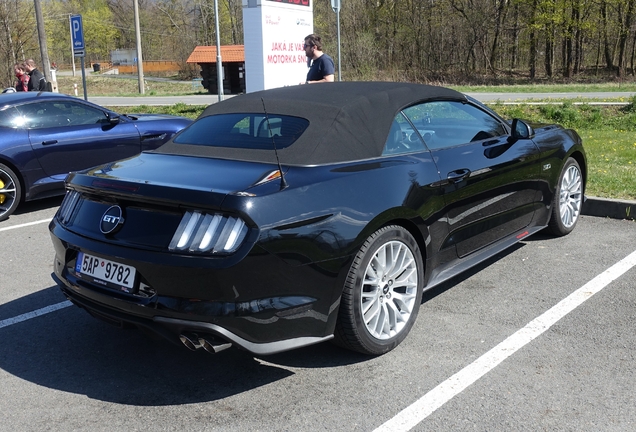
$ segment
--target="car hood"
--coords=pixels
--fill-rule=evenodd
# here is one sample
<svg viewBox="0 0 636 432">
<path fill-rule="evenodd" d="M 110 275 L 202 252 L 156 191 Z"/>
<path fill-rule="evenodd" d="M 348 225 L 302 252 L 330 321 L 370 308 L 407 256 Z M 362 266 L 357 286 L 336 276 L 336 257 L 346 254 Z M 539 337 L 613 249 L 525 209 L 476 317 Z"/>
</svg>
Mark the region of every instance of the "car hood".
<svg viewBox="0 0 636 432">
<path fill-rule="evenodd" d="M 90 186 L 120 183 L 135 184 L 134 189 L 138 192 L 143 194 L 142 189 L 149 193 L 151 189 L 164 188 L 220 194 L 239 193 L 247 190 L 277 168 L 276 165 L 269 164 L 175 155 L 158 154 L 146 152 L 137 156 L 93 168 L 74 175 L 69 180 L 76 178 L 75 182 Z M 98 178 L 112 182 L 95 183 L 94 178 Z M 83 181 L 75 177 L 86 177 Z"/>
</svg>

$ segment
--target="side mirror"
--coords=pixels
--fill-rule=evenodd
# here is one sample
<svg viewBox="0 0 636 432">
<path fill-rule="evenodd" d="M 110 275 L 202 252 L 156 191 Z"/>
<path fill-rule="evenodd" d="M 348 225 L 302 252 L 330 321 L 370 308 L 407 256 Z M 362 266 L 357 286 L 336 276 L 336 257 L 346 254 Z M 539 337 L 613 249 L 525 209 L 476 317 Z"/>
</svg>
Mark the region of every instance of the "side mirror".
<svg viewBox="0 0 636 432">
<path fill-rule="evenodd" d="M 514 118 L 512 122 L 511 129 L 511 138 L 514 140 L 525 139 L 529 139 L 533 138 L 535 134 L 533 129 L 530 125 L 519 119 Z"/>
<path fill-rule="evenodd" d="M 107 114 L 109 124 L 111 125 L 115 125 L 119 123 L 120 121 L 120 117 L 117 115 L 112 116 L 109 114 Z"/>
</svg>

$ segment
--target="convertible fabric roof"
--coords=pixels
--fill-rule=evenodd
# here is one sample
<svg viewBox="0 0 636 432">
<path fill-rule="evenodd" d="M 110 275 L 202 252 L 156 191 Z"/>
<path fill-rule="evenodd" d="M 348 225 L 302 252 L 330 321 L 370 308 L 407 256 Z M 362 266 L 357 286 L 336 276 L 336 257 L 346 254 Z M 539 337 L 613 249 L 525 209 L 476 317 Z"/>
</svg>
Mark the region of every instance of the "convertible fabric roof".
<svg viewBox="0 0 636 432">
<path fill-rule="evenodd" d="M 307 118 L 310 124 L 306 131 L 289 147 L 278 150 L 280 163 L 290 165 L 318 165 L 368 159 L 381 156 L 394 117 L 401 109 L 420 102 L 434 100 L 467 100 L 463 94 L 447 88 L 416 84 L 381 82 L 336 82 L 322 84 L 300 85 L 262 91 L 236 96 L 206 108 L 200 117 L 224 113 L 264 113 L 264 104 L 268 115 L 286 115 Z M 171 140 L 154 152 L 259 162 L 276 163 L 274 150 L 262 150 L 178 144 Z"/>
</svg>

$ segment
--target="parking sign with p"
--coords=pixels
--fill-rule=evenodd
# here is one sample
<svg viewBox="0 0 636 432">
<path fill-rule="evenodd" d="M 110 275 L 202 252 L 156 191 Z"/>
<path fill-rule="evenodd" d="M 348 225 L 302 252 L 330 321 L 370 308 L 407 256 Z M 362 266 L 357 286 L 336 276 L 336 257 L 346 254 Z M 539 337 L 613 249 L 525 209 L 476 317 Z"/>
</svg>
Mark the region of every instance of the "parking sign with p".
<svg viewBox="0 0 636 432">
<path fill-rule="evenodd" d="M 82 20 L 81 15 L 70 15 L 71 33 L 74 54 L 77 56 L 83 56 L 85 48 L 84 39 Z"/>
</svg>

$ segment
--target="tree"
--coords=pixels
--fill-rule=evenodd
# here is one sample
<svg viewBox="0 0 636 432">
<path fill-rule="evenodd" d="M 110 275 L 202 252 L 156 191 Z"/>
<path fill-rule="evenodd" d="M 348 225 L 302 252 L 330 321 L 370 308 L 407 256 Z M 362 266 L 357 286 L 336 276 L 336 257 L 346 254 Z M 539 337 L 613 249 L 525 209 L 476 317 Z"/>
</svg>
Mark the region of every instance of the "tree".
<svg viewBox="0 0 636 432">
<path fill-rule="evenodd" d="M 37 40 L 35 17 L 33 9 L 34 2 L 26 0 L 0 0 L 0 63 L 1 67 L 0 78 L 3 87 L 13 87 L 15 79 L 13 72 L 13 65 L 28 58 L 33 58 L 38 59 L 40 55 Z"/>
</svg>

